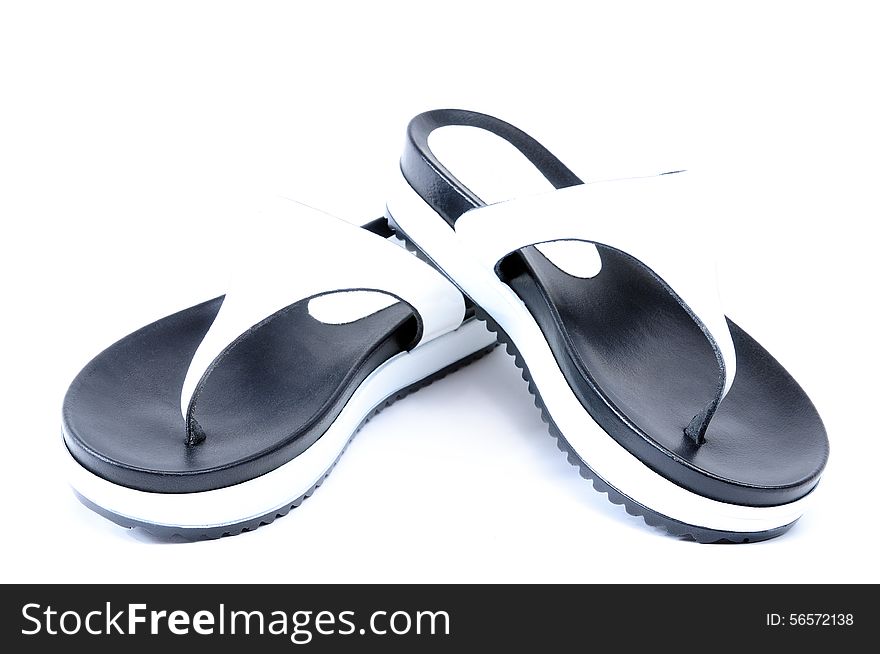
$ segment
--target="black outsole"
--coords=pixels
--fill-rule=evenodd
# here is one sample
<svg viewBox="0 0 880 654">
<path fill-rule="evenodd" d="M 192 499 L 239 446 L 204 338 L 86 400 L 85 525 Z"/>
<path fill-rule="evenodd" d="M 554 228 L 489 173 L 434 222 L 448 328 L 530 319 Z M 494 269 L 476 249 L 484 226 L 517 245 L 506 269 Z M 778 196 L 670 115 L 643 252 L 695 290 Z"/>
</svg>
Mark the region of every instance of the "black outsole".
<svg viewBox="0 0 880 654">
<path fill-rule="evenodd" d="M 302 495 L 279 509 L 246 521 L 216 527 L 202 528 L 185 528 L 155 524 L 134 519 L 115 513 L 97 505 L 74 490 L 75 495 L 83 505 L 116 524 L 126 528 L 138 528 L 161 540 L 179 540 L 189 541 L 210 540 L 244 533 L 272 523 L 277 519 L 287 515 L 293 509 L 298 507 L 320 487 L 335 467 L 353 439 L 370 420 L 379 413 L 399 400 L 441 379 L 490 353 L 498 344 L 494 343 L 391 395 L 373 409 L 362 421 L 350 436 L 346 444 L 331 465 L 316 483 Z"/>
<path fill-rule="evenodd" d="M 742 544 L 770 540 L 787 532 L 798 520 L 774 529 L 758 532 L 735 532 L 709 529 L 682 522 L 661 514 L 634 500 L 606 482 L 577 454 L 556 425 L 546 407 L 524 359 L 508 335 L 480 306 L 474 303 L 476 319 L 486 324 L 487 329 L 495 333 L 499 344 L 504 344 L 507 353 L 512 357 L 531 393 L 551 436 L 555 438 L 558 449 L 566 455 L 568 462 L 577 467 L 581 477 L 592 482 L 593 488 L 606 496 L 611 503 L 623 506 L 627 513 L 635 517 L 641 517 L 648 526 L 664 530 L 671 536 L 704 544 Z M 407 248 L 421 259 L 443 272 L 441 268 L 416 245 L 389 217 L 389 223 Z"/>
</svg>

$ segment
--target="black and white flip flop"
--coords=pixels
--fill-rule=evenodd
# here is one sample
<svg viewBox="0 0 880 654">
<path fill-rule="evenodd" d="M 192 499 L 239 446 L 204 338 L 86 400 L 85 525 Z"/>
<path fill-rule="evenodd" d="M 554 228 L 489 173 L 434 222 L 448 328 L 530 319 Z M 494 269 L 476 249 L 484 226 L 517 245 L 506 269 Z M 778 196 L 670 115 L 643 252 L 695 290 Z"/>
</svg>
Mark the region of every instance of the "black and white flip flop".
<svg viewBox="0 0 880 654">
<path fill-rule="evenodd" d="M 93 359 L 73 381 L 63 404 L 63 437 L 69 453 L 70 482 L 84 504 L 125 527 L 139 526 L 159 536 L 210 537 L 239 533 L 271 522 L 302 502 L 322 482 L 360 426 L 379 409 L 491 350 L 496 338 L 477 320 L 454 285 L 398 244 L 383 219 L 361 228 L 288 201 L 279 211 L 279 231 L 267 239 L 266 248 L 276 244 L 273 259 L 225 295 L 163 318 L 124 338 Z"/>
<path fill-rule="evenodd" d="M 545 148 L 522 131 L 493 117 L 461 110 L 439 110 L 418 115 L 410 124 L 398 182 L 388 201 L 388 216 L 394 228 L 460 287 L 514 357 L 560 447 L 599 491 L 648 523 L 702 542 L 749 542 L 779 536 L 800 518 L 825 466 L 829 450 L 825 429 L 812 403 L 786 370 L 720 310 L 713 269 L 702 260 L 709 249 L 689 242 L 712 219 L 712 203 L 700 202 L 687 172 L 586 185 Z"/>
</svg>

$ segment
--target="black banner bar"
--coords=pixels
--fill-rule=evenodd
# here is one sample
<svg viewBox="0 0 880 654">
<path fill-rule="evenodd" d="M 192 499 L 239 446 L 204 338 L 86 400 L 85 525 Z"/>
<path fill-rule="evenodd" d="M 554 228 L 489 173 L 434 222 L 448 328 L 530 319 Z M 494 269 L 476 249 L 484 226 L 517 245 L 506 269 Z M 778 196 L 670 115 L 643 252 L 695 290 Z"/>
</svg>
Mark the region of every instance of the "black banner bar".
<svg viewBox="0 0 880 654">
<path fill-rule="evenodd" d="M 452 645 L 485 645 L 545 651 L 565 646 L 597 647 L 596 643 L 634 644 L 648 642 L 675 647 L 760 648 L 808 643 L 814 647 L 863 643 L 877 623 L 876 586 L 807 585 L 737 586 L 697 585 L 504 586 L 298 585 L 178 585 L 22 585 L 2 587 L 2 642 L 27 646 L 88 644 L 89 651 L 118 651 L 119 646 L 137 641 L 172 649 L 202 644 L 255 644 L 263 651 L 339 651 L 344 648 L 378 647 L 385 651 L 448 651 Z"/>
</svg>

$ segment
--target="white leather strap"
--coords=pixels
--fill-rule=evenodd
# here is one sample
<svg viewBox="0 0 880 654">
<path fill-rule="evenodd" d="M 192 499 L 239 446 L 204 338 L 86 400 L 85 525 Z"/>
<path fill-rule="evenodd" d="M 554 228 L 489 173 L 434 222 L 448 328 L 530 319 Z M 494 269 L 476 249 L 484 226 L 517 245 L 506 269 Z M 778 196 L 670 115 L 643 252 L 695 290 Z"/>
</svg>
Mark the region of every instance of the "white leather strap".
<svg viewBox="0 0 880 654">
<path fill-rule="evenodd" d="M 204 374 L 223 351 L 249 329 L 275 313 L 299 301 L 323 294 L 356 289 L 382 292 L 394 296 L 410 305 L 417 315 L 422 329 L 417 346 L 461 326 L 465 309 L 462 295 L 445 277 L 404 249 L 381 237 L 329 215 L 292 201 L 280 199 L 270 203 L 252 220 L 244 224 L 247 233 L 239 247 L 240 271 L 234 284 L 227 293 L 219 312 L 191 361 L 181 392 L 181 412 L 186 416 L 192 396 Z"/>
<path fill-rule="evenodd" d="M 731 387 L 736 371 L 735 350 L 719 298 L 715 263 L 711 247 L 706 245 L 713 207 L 700 199 L 689 172 L 669 175 L 586 184 L 490 205 L 466 212 L 455 223 L 456 235 L 482 265 L 494 269 L 503 258 L 522 247 L 557 241 L 586 241 L 620 250 L 638 259 L 668 286 L 714 344 L 721 357 L 723 384 L 722 398 Z"/>
</svg>

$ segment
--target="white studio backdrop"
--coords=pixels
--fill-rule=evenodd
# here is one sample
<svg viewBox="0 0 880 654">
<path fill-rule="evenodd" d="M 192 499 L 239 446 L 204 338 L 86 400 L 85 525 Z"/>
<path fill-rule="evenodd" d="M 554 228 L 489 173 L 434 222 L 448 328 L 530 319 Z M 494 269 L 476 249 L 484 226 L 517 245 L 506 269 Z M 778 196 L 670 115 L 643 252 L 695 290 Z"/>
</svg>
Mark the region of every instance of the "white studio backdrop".
<svg viewBox="0 0 880 654">
<path fill-rule="evenodd" d="M 583 582 L 654 581 L 737 582 L 880 581 L 875 559 L 878 439 L 876 408 L 876 262 L 880 152 L 876 22 L 870 3 L 687 3 L 451 2 L 440 3 L 14 2 L 0 5 L 0 190 L 3 372 L 0 387 L 4 421 L 2 492 L 6 535 L 0 581 Z M 235 240 L 248 229 L 248 202 L 268 194 L 294 198 L 357 223 L 383 213 L 385 180 L 395 168 L 408 119 L 422 110 L 457 106 L 493 114 L 528 130 L 586 180 L 672 168 L 698 169 L 730 184 L 717 204 L 725 240 L 718 243 L 726 311 L 773 353 L 806 388 L 827 424 L 832 458 L 810 513 L 784 538 L 749 546 L 697 546 L 650 529 L 591 489 L 557 450 L 512 362 L 501 350 L 383 412 L 359 434 L 324 487 L 286 518 L 244 536 L 191 544 L 163 544 L 113 525 L 79 506 L 62 479 L 59 415 L 63 392 L 82 364 L 117 338 L 161 316 L 223 292 Z"/>
</svg>

